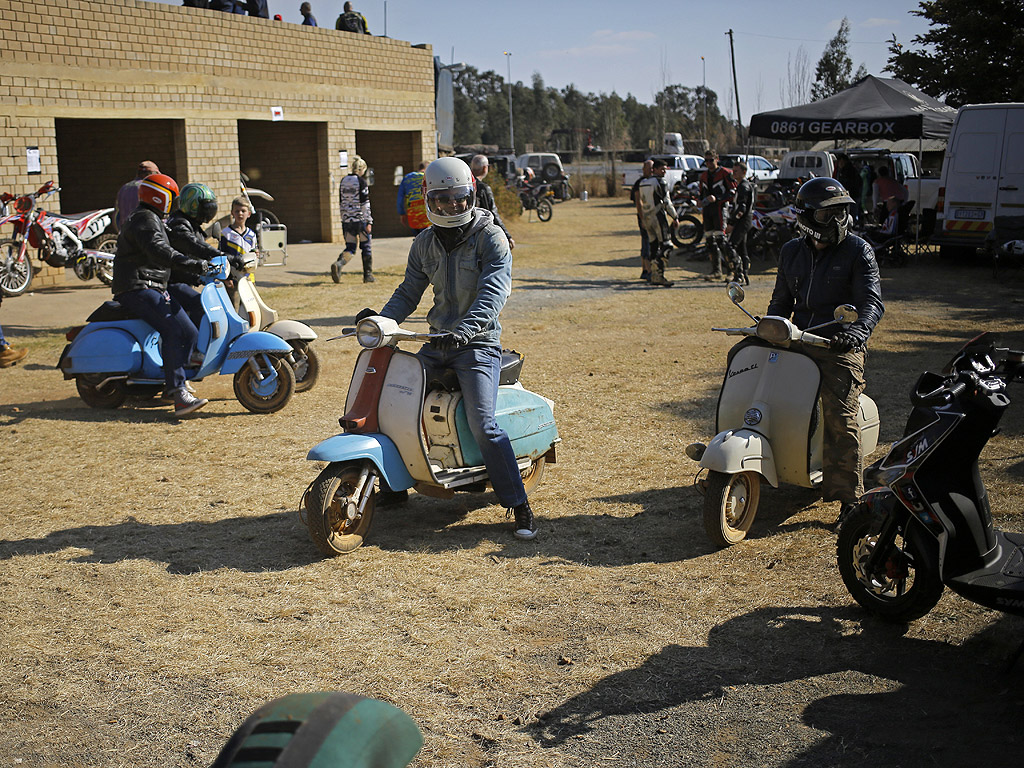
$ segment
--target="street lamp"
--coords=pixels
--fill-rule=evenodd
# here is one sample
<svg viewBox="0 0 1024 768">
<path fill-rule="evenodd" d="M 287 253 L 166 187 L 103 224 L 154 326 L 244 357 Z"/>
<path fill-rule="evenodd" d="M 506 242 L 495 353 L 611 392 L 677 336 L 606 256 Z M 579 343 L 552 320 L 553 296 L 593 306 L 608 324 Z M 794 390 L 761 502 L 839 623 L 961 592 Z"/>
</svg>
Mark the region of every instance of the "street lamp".
<svg viewBox="0 0 1024 768">
<path fill-rule="evenodd" d="M 508 51 L 504 51 L 504 55 L 506 56 L 507 66 L 509 113 L 510 135 L 510 141 L 512 154 L 515 155 L 514 132 L 512 102 L 512 84 L 510 70 L 510 62 L 512 53 Z"/>
<path fill-rule="evenodd" d="M 706 79 L 706 64 L 705 57 L 701 55 L 703 74 L 703 89 L 702 93 L 703 99 L 703 131 L 702 138 L 706 144 L 707 138 L 707 102 Z"/>
</svg>

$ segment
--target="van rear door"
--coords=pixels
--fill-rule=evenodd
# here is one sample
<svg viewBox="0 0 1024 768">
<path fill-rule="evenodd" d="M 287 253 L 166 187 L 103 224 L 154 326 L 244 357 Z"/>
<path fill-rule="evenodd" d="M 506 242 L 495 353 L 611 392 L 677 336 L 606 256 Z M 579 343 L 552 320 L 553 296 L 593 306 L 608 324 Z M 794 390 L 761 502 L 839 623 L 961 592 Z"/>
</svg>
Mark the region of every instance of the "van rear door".
<svg viewBox="0 0 1024 768">
<path fill-rule="evenodd" d="M 1001 153 L 1003 148 L 1006 108 L 967 108 L 961 109 L 954 126 L 952 144 L 947 151 L 945 181 L 945 217 L 943 229 L 943 242 L 980 246 L 993 227 Z"/>
<path fill-rule="evenodd" d="M 1002 149 L 1002 162 L 999 176 L 997 202 L 995 216 L 1024 216 L 1024 106 L 1014 108 L 1007 108 L 1004 141 Z"/>
</svg>

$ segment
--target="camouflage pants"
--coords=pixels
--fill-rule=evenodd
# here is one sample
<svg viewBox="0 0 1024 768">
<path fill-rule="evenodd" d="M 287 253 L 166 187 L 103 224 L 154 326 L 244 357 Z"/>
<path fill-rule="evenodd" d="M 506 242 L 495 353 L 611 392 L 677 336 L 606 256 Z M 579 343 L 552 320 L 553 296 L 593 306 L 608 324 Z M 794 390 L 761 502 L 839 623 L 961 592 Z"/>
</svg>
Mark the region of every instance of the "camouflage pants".
<svg viewBox="0 0 1024 768">
<path fill-rule="evenodd" d="M 842 354 L 815 347 L 805 347 L 806 354 L 815 360 L 821 373 L 821 391 L 823 419 L 823 477 L 822 492 L 824 501 L 839 501 L 844 503 L 857 500 L 864 492 L 862 476 L 862 457 L 860 445 L 860 430 L 857 420 L 859 408 L 859 396 L 864 390 L 865 353 L 864 349 Z"/>
</svg>

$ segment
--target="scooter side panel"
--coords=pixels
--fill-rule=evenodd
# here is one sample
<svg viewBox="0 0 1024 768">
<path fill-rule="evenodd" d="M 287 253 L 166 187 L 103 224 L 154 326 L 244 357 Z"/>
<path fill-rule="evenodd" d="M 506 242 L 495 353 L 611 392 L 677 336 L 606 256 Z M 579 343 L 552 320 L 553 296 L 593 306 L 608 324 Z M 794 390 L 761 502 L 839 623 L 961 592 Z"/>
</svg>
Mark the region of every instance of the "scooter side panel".
<svg viewBox="0 0 1024 768">
<path fill-rule="evenodd" d="M 700 461 L 700 467 L 730 475 L 745 471 L 755 471 L 762 475 L 772 487 L 778 487 L 779 480 L 771 444 L 764 435 L 748 429 L 722 431 L 710 442 Z"/>
<path fill-rule="evenodd" d="M 317 334 L 308 326 L 300 322 L 293 320 L 283 320 L 274 323 L 262 329 L 285 340 L 292 340 L 311 341 L 317 339 Z"/>
<path fill-rule="evenodd" d="M 498 425 L 508 434 L 516 457 L 520 459 L 526 457 L 534 460 L 545 454 L 559 438 L 550 401 L 519 386 L 501 386 L 498 390 L 498 396 L 495 414 Z M 456 421 L 464 462 L 468 466 L 483 465 L 483 457 L 469 427 L 464 402 L 460 400 L 456 414 Z"/>
<path fill-rule="evenodd" d="M 282 355 L 291 353 L 291 348 L 282 338 L 263 331 L 249 331 L 237 337 L 230 345 L 225 359 L 220 369 L 220 374 L 234 374 L 244 365 L 250 357 L 260 354 Z"/>
<path fill-rule="evenodd" d="M 380 430 L 393 440 L 403 461 L 404 466 L 411 476 L 417 480 L 432 483 L 437 482 L 427 457 L 427 447 L 422 427 L 422 412 L 426 377 L 422 362 L 414 355 L 397 349 L 389 363 L 379 401 L 377 414 Z"/>
<path fill-rule="evenodd" d="M 341 462 L 360 460 L 369 460 L 373 462 L 384 478 L 391 489 L 398 491 L 411 488 L 416 482 L 407 471 L 397 448 L 391 439 L 381 433 L 369 433 L 365 434 L 343 433 L 331 437 L 314 446 L 307 455 L 307 459 L 312 461 Z"/>
<path fill-rule="evenodd" d="M 90 323 L 72 342 L 64 359 L 64 370 L 65 374 L 104 373 L 119 374 L 141 371 L 143 360 L 143 351 L 139 339 L 146 339 L 154 330 L 142 320 L 127 320 L 114 323 Z"/>
<path fill-rule="evenodd" d="M 731 358 L 720 395 L 716 429 L 719 433 L 731 430 L 750 429 L 767 437 L 770 441 L 779 481 L 807 487 L 810 482 L 810 474 L 821 467 L 811 466 L 811 456 L 821 456 L 810 444 L 812 423 L 819 392 L 820 374 L 814 360 L 798 352 L 774 347 L 751 344 L 740 347 Z M 820 440 L 821 430 L 817 430 L 815 439 Z"/>
</svg>

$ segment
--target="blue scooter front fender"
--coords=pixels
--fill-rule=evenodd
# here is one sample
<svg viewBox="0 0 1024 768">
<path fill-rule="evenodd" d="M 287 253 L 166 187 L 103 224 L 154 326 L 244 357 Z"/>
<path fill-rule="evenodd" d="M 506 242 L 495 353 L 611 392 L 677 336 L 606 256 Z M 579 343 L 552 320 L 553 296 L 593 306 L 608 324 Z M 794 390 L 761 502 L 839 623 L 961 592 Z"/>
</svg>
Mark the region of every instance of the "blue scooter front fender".
<svg viewBox="0 0 1024 768">
<path fill-rule="evenodd" d="M 230 346 L 223 364 L 220 369 L 220 374 L 235 374 L 253 355 L 266 354 L 277 356 L 283 356 L 291 353 L 292 349 L 290 345 L 278 336 L 262 331 L 250 331 L 239 336 Z"/>
<path fill-rule="evenodd" d="M 416 482 L 408 472 L 397 448 L 391 439 L 380 433 L 355 434 L 351 433 L 342 433 L 326 439 L 312 448 L 307 455 L 308 460 L 334 463 L 368 459 L 373 462 L 384 478 L 390 488 L 395 491 L 405 490 L 412 487 Z"/>
</svg>

